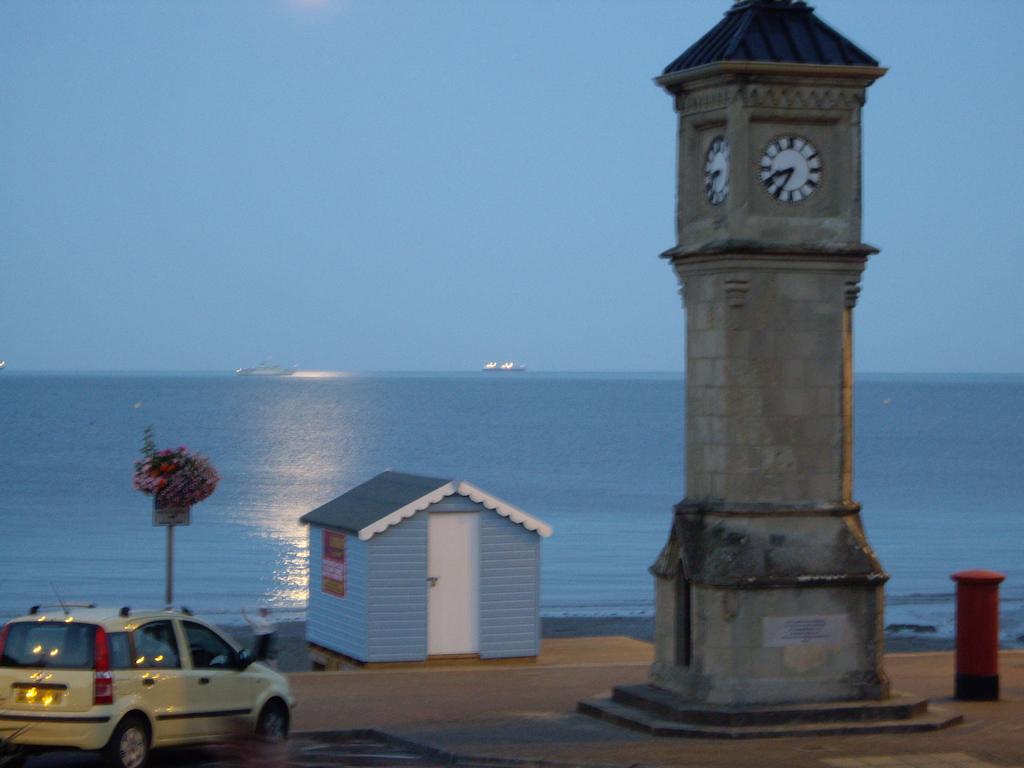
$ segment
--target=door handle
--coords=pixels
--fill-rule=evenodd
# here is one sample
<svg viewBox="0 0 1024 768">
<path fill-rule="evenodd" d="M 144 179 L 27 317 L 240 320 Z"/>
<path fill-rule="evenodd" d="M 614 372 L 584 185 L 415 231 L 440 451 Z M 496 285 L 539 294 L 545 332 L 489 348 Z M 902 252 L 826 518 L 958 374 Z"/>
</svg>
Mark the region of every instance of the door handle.
<svg viewBox="0 0 1024 768">
<path fill-rule="evenodd" d="M 156 680 L 153 678 L 147 677 L 142 680 L 142 684 L 145 686 L 151 686 L 155 685 Z"/>
<path fill-rule="evenodd" d="M 210 683 L 210 678 L 208 677 L 201 677 L 198 681 L 200 685 L 205 685 Z"/>
<path fill-rule="evenodd" d="M 431 588 L 436 586 L 436 585 L 440 577 L 432 576 L 428 576 L 426 580 L 427 580 L 428 584 Z"/>
</svg>

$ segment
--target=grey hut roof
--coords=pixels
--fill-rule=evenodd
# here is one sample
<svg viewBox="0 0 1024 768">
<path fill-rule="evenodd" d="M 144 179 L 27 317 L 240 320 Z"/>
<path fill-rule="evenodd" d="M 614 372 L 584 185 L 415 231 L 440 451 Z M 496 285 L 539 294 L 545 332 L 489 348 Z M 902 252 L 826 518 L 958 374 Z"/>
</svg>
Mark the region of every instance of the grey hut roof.
<svg viewBox="0 0 1024 768">
<path fill-rule="evenodd" d="M 357 532 L 395 511 L 408 505 L 450 483 L 452 479 L 444 479 L 390 471 L 385 471 L 299 518 L 301 522 L 315 524 Z"/>
<path fill-rule="evenodd" d="M 542 521 L 464 481 L 424 476 L 392 471 L 385 471 L 299 518 L 301 522 L 358 533 L 361 540 L 366 540 L 448 496 L 457 495 L 464 496 L 544 537 L 551 536 L 551 527 Z"/>
<path fill-rule="evenodd" d="M 812 7 L 801 0 L 742 0 L 725 13 L 725 18 L 664 69 L 666 75 L 721 61 L 769 62 L 878 67 L 879 62 L 816 16 Z"/>
</svg>

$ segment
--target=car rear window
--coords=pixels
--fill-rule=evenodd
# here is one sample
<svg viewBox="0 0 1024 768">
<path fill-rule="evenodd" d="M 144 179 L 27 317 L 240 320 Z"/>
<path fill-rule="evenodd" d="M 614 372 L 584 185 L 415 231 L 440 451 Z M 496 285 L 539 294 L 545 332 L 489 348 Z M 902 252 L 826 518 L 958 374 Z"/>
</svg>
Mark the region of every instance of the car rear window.
<svg viewBox="0 0 1024 768">
<path fill-rule="evenodd" d="M 47 621 L 43 622 L 15 622 L 8 625 L 8 633 L 0 663 L 1 667 L 23 667 L 69 669 L 92 669 L 94 661 L 94 641 L 96 626 L 91 624 L 56 622 Z"/>
</svg>

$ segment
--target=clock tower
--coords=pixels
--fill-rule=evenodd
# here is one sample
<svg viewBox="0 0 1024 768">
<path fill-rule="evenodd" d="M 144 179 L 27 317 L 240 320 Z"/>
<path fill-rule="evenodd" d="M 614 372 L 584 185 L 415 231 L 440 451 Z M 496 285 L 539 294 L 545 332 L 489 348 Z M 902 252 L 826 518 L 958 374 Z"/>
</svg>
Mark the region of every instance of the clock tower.
<svg viewBox="0 0 1024 768">
<path fill-rule="evenodd" d="M 740 0 L 727 11 L 723 20 L 670 64 L 656 81 L 672 97 L 678 117 L 677 245 L 663 254 L 678 278 L 686 314 L 686 497 L 676 505 L 667 543 L 654 565 L 656 610 L 655 657 L 648 686 L 619 687 L 610 701 L 581 703 L 582 710 L 664 733 L 670 720 L 681 734 L 738 735 L 831 712 L 829 720 L 913 720 L 915 729 L 951 723 L 925 703 L 892 696 L 883 665 L 883 612 L 885 573 L 868 542 L 853 493 L 852 316 L 867 258 L 877 250 L 861 241 L 861 116 L 868 87 L 886 72 L 877 61 L 821 20 L 800 0 Z"/>
</svg>

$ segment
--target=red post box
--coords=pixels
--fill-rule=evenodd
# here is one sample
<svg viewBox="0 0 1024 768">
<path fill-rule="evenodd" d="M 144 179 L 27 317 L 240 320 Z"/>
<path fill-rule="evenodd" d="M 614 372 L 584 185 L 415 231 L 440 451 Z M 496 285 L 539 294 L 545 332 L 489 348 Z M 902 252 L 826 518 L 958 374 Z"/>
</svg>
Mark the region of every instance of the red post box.
<svg viewBox="0 0 1024 768">
<path fill-rule="evenodd" d="M 956 661 L 955 698 L 965 700 L 995 700 L 999 698 L 998 653 L 998 621 L 999 607 L 998 600 L 999 584 L 1006 578 L 1003 574 L 985 570 L 970 570 L 953 574 L 951 578 L 957 583 Z"/>
</svg>

